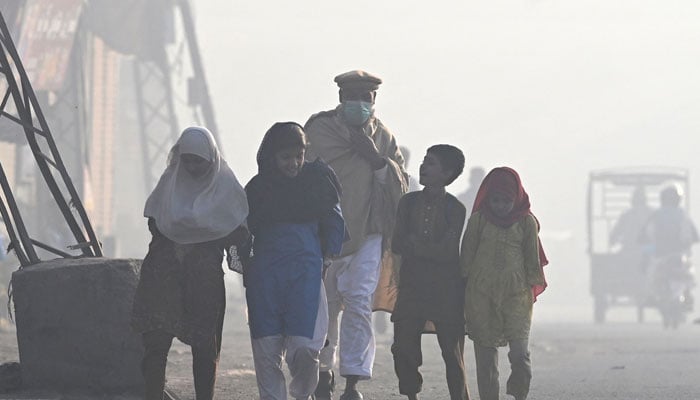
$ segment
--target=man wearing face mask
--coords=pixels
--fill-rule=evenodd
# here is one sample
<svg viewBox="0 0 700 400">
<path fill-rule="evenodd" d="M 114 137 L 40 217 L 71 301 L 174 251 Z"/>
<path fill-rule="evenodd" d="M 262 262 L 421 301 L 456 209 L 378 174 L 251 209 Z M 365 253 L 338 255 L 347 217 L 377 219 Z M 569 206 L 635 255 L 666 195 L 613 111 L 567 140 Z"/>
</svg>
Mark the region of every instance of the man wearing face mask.
<svg viewBox="0 0 700 400">
<path fill-rule="evenodd" d="M 305 125 L 308 143 L 306 158 L 310 160 L 320 157 L 334 169 L 342 186 L 341 206 L 350 238 L 344 243 L 340 257 L 333 261 L 327 271 L 325 280 L 329 314 L 328 345 L 321 351 L 319 381 L 315 396 L 317 400 L 331 399 L 335 381 L 333 369 L 337 348 L 339 355 L 339 374 L 346 378 L 346 386 L 340 400 L 357 400 L 363 398 L 356 387 L 357 381 L 371 378 L 375 352 L 375 341 L 371 323 L 373 293 L 377 287 L 382 260 L 389 244 L 399 199 L 408 190 L 403 158 L 394 137 L 374 114 L 376 91 L 382 82 L 380 78 L 363 71 L 355 70 L 336 76 L 335 81 L 339 87 L 340 104 L 334 109 L 313 115 Z M 342 308 L 343 314 L 339 329 L 338 317 Z"/>
</svg>

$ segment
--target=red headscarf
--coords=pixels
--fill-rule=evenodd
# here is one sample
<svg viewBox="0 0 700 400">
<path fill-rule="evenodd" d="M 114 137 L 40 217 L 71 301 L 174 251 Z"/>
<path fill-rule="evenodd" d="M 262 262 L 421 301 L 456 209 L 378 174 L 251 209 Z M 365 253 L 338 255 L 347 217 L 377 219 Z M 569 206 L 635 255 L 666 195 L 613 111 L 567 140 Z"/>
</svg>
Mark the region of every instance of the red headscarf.
<svg viewBox="0 0 700 400">
<path fill-rule="evenodd" d="M 505 228 L 509 227 L 527 215 L 533 215 L 530 209 L 531 207 L 528 194 L 524 190 L 518 173 L 514 170 L 508 167 L 499 167 L 490 171 L 481 184 L 475 199 L 472 214 L 478 211 L 490 222 L 498 226 Z M 495 192 L 503 194 L 514 200 L 514 205 L 512 210 L 506 217 L 501 217 L 493 213 L 488 204 L 488 195 Z M 548 264 L 548 260 L 544 252 L 541 242 L 538 237 L 538 241 L 540 268 Z M 539 294 L 543 292 L 547 286 L 546 280 L 544 285 L 539 285 L 533 286 L 533 292 L 535 300 Z M 535 218 L 536 219 L 539 231 L 539 221 Z"/>
</svg>

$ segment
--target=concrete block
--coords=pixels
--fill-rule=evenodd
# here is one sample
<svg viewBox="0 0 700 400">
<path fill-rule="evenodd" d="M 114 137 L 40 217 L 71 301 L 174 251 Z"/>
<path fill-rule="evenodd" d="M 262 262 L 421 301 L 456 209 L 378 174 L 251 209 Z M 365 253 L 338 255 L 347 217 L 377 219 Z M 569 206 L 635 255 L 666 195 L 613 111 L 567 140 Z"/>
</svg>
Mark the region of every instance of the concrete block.
<svg viewBox="0 0 700 400">
<path fill-rule="evenodd" d="M 140 365 L 143 350 L 140 337 L 131 330 L 130 319 L 133 299 L 139 276 L 141 260 L 128 259 L 84 258 L 80 259 L 57 259 L 26 267 L 13 273 L 13 291 L 19 355 L 24 387 L 56 390 L 62 392 L 120 393 L 140 391 L 143 386 Z"/>
</svg>

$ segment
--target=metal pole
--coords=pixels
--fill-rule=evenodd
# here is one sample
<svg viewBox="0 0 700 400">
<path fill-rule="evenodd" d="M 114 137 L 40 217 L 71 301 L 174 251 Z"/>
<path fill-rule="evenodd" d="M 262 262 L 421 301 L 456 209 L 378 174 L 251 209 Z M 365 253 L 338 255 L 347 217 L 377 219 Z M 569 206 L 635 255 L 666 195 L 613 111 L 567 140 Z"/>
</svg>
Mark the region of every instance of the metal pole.
<svg viewBox="0 0 700 400">
<path fill-rule="evenodd" d="M 26 137 L 42 175 L 63 215 L 65 220 L 80 245 L 86 242 L 84 234 L 71 212 L 70 206 L 72 206 L 76 209 L 82 221 L 83 226 L 90 240 L 89 246 L 80 248 L 85 256 L 102 256 L 101 246 L 95 234 L 83 205 L 61 158 L 23 66 L 12 41 L 7 27 L 0 12 L 0 65 L 3 69 L 10 88 L 20 122 L 24 129 Z M 70 196 L 70 205 L 64 197 L 49 167 L 49 163 L 57 169 Z M 51 152 L 52 160 L 43 154 L 35 136 L 36 132 L 45 138 Z M 14 65 L 18 73 L 22 85 L 21 90 L 16 81 L 11 66 Z M 32 113 L 32 108 L 39 124 L 40 129 L 35 128 Z M 9 63 L 6 50 L 13 60 L 13 64 Z M 4 116 L 10 116 L 6 112 Z"/>
<path fill-rule="evenodd" d="M 0 201 L 0 215 L 1 213 L 9 237 L 13 248 L 21 265 L 23 266 L 32 264 L 33 262 L 29 260 L 23 248 L 25 242 L 29 239 L 26 231 L 22 232 L 24 227 L 20 217 L 18 225 L 18 230 L 21 238 L 18 238 L 14 227 L 12 223 L 13 219 L 4 202 Z M 2 165 L 0 162 L 0 183 L 8 205 L 16 210 L 16 204 L 11 192 L 9 189 L 9 185 Z M 33 249 L 30 245 L 28 249 Z"/>
</svg>

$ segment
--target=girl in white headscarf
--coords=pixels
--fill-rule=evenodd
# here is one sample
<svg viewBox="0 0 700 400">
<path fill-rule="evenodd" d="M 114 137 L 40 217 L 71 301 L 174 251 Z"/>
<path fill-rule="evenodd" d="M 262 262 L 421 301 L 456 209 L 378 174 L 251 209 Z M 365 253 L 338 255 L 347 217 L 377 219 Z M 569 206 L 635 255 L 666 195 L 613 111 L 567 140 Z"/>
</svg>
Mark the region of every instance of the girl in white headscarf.
<svg viewBox="0 0 700 400">
<path fill-rule="evenodd" d="M 140 280 L 135 296 L 132 322 L 135 329 L 142 334 L 145 350 L 142 366 L 145 382 L 145 398 L 162 400 L 167 355 L 174 336 L 192 347 L 194 383 L 197 400 L 212 399 L 217 365 L 219 356 L 225 304 L 225 292 L 222 265 L 224 250 L 232 245 L 242 245 L 249 237 L 244 223 L 249 210 L 245 193 L 234 174 L 222 158 L 211 133 L 205 128 L 191 127 L 184 130 L 169 154 L 168 165 L 146 203 L 144 213 L 153 237 L 141 268 Z"/>
</svg>

